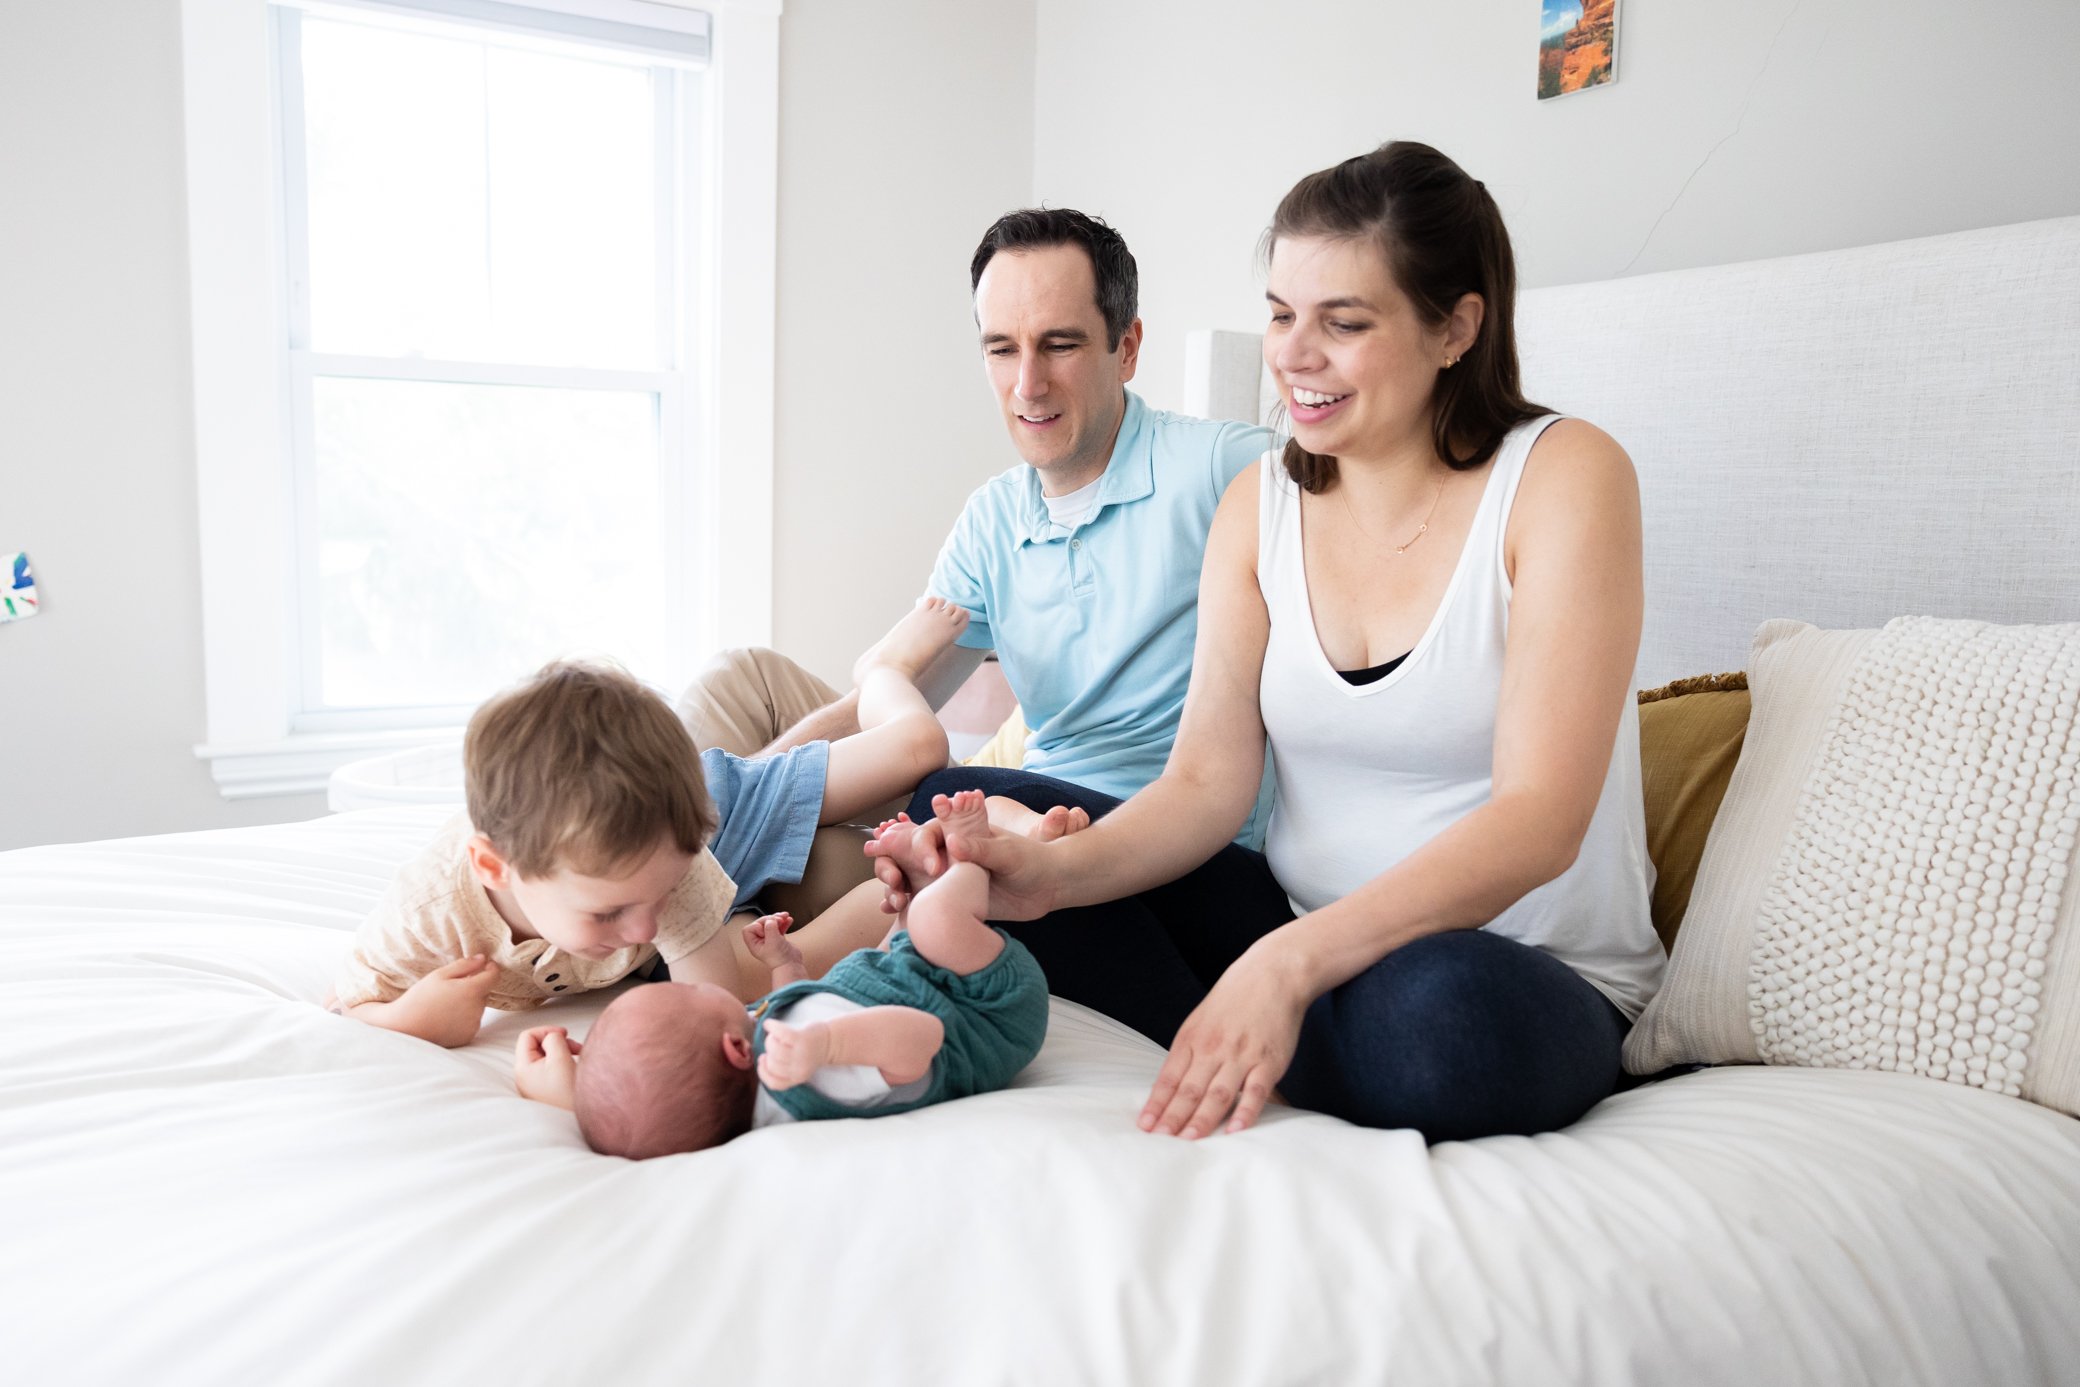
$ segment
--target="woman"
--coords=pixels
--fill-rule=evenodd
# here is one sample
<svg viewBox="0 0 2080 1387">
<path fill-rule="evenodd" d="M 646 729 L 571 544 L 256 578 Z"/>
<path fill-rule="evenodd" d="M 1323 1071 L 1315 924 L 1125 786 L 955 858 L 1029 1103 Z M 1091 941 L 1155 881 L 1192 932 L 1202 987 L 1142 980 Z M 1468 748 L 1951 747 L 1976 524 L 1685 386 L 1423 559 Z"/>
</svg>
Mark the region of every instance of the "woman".
<svg viewBox="0 0 2080 1387">
<path fill-rule="evenodd" d="M 1636 715 L 1629 693 L 1643 606 L 1637 480 L 1619 445 L 1585 422 L 1555 418 L 1521 397 L 1512 323 L 1514 265 L 1500 214 L 1483 186 L 1430 147 L 1396 142 L 1304 179 L 1281 202 L 1268 235 L 1270 322 L 1263 350 L 1291 422 L 1291 443 L 1236 478 L 1221 504 L 1206 549 L 1193 677 L 1174 751 L 1162 778 L 1083 832 L 1046 846 L 997 836 L 961 848 L 994 874 L 992 913 L 1014 921 L 1047 970 L 1052 990 L 1130 1022 L 1172 1048 L 1140 1119 L 1143 1129 L 1192 1137 L 1249 1127 L 1271 1095 L 1368 1125 L 1417 1128 L 1431 1141 L 1565 1126 L 1614 1089 L 1623 1033 L 1658 985 L 1664 957 L 1650 925 Z M 1277 794 L 1264 855 L 1224 845 L 1248 817 L 1269 741 Z M 1000 771 L 984 787 L 1043 807 L 1064 798 L 1056 781 L 1023 786 Z M 914 805 L 978 777 L 953 771 L 927 781 Z"/>
</svg>

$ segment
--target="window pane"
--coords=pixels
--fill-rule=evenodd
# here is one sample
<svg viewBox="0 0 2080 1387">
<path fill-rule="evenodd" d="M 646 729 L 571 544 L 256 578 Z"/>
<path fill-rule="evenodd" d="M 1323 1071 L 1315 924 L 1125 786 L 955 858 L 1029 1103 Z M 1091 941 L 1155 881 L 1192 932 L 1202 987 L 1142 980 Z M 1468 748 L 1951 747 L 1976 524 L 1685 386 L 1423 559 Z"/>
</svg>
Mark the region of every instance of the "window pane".
<svg viewBox="0 0 2080 1387">
<path fill-rule="evenodd" d="M 635 369 L 659 368 L 658 214 L 654 76 L 640 67 L 307 15 L 301 22 L 312 348 L 319 351 Z"/>
<path fill-rule="evenodd" d="M 656 396 L 638 393 L 321 378 L 314 381 L 320 676 L 313 707 L 473 704 L 557 654 L 583 652 L 610 654 L 638 673 L 660 670 L 666 617 Z"/>
</svg>

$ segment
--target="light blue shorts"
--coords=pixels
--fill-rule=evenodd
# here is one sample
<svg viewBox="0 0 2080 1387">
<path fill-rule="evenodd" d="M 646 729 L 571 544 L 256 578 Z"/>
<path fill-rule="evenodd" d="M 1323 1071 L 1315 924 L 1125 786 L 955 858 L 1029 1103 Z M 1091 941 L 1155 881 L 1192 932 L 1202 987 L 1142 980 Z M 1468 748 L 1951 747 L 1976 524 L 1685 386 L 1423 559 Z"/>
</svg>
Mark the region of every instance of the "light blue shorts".
<svg viewBox="0 0 2080 1387">
<path fill-rule="evenodd" d="M 732 910 L 740 909 L 771 884 L 800 882 L 820 818 L 828 770 L 829 742 L 816 740 L 772 757 L 746 760 L 714 747 L 701 752 L 703 773 L 718 815 L 718 825 L 707 846 L 737 888 Z"/>
</svg>

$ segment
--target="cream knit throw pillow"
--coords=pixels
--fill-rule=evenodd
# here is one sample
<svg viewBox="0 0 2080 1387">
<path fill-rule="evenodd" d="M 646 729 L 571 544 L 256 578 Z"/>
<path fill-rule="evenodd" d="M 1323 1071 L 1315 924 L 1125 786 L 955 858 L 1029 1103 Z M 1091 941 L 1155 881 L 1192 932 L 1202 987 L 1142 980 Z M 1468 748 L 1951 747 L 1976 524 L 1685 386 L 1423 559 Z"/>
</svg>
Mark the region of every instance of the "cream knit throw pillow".
<svg viewBox="0 0 2080 1387">
<path fill-rule="evenodd" d="M 1646 1073 L 1674 1063 L 1742 1061 L 1903 1071 L 2010 1093 L 2080 1114 L 2080 890 L 2068 889 L 2080 819 L 2080 625 L 2000 627 L 1974 622 L 1903 617 L 1880 632 L 1826 632 L 1795 622 L 1769 622 L 1757 634 L 1749 671 L 1755 707 L 1745 748 L 1708 842 L 1666 982 L 1626 1042 L 1627 1068 Z"/>
</svg>

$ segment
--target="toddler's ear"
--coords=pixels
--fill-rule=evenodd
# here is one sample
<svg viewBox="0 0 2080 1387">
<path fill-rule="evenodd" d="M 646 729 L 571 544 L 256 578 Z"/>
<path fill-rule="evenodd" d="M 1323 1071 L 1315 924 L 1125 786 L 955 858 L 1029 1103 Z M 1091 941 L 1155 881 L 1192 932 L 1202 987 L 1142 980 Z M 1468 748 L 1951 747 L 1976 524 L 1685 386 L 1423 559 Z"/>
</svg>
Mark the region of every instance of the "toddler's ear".
<svg viewBox="0 0 2080 1387">
<path fill-rule="evenodd" d="M 721 1046 L 725 1057 L 732 1066 L 740 1070 L 749 1070 L 754 1062 L 751 1043 L 747 1038 L 734 1032 L 726 1031 L 721 1036 Z"/>
<path fill-rule="evenodd" d="M 507 887 L 511 871 L 510 866 L 485 833 L 479 832 L 471 837 L 466 846 L 471 868 L 479 883 L 487 888 L 503 890 Z"/>
</svg>

